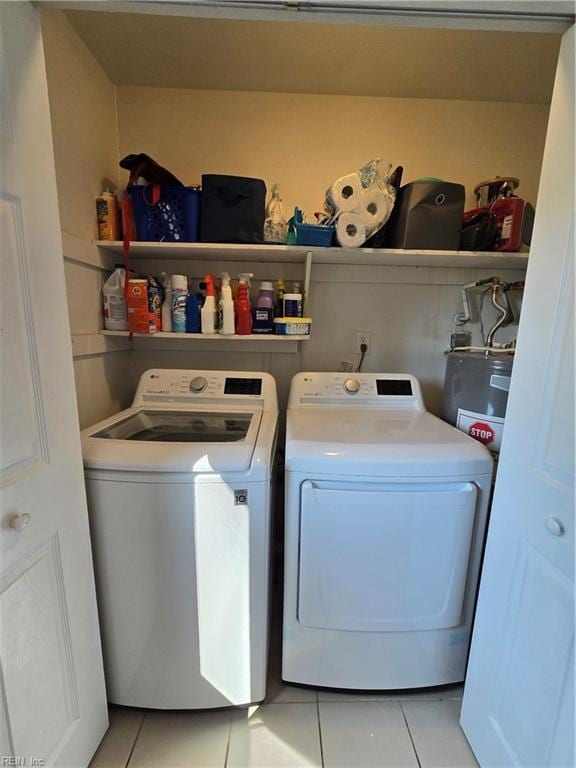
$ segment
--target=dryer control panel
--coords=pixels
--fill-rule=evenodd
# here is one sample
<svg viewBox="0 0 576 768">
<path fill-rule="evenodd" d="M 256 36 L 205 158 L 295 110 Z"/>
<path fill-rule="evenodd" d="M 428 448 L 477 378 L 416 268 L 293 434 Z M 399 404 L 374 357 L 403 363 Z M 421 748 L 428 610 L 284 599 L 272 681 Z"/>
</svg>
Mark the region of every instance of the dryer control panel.
<svg viewBox="0 0 576 768">
<path fill-rule="evenodd" d="M 406 408 L 417 410 L 425 410 L 419 382 L 414 376 L 405 374 L 342 373 L 305 372 L 294 377 L 291 386 L 288 407 L 292 409 L 304 407 L 308 405 L 320 406 L 323 404 L 332 405 L 336 402 L 352 407 L 358 406 Z"/>
<path fill-rule="evenodd" d="M 142 374 L 134 400 L 133 405 L 138 406 L 145 404 L 158 403 L 191 404 L 191 403 L 241 405 L 257 406 L 265 410 L 277 410 L 276 388 L 274 379 L 267 373 L 165 369 L 152 369 Z"/>
</svg>

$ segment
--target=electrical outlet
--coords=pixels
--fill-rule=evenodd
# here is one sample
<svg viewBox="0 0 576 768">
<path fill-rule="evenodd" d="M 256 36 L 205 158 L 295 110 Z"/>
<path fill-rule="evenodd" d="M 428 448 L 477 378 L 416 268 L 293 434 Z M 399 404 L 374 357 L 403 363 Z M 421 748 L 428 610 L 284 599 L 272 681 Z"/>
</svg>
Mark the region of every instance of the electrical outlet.
<svg viewBox="0 0 576 768">
<path fill-rule="evenodd" d="M 370 354 L 371 342 L 371 331 L 355 331 L 355 350 L 357 353 L 361 353 L 361 345 L 366 343 L 367 347 L 366 354 Z"/>
</svg>

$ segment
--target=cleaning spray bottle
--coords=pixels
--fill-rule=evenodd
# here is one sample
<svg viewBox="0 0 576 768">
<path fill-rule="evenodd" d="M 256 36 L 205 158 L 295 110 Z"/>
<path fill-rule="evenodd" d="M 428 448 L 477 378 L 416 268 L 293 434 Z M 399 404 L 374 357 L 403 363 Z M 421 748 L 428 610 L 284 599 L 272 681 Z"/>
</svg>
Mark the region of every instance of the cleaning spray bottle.
<svg viewBox="0 0 576 768">
<path fill-rule="evenodd" d="M 204 303 L 201 309 L 201 330 L 203 334 L 212 334 L 216 333 L 216 309 L 215 292 L 214 277 L 211 275 L 206 275 L 204 281 L 206 288 L 206 293 Z"/>
<path fill-rule="evenodd" d="M 244 282 L 247 287 L 248 299 L 251 300 L 251 294 L 252 278 L 254 277 L 254 273 L 244 272 L 246 273 L 239 273 L 238 278 L 238 284 Z M 238 289 L 235 293 L 238 294 Z"/>
<path fill-rule="evenodd" d="M 287 235 L 287 222 L 284 214 L 282 202 L 280 195 L 280 188 L 278 184 L 274 184 L 272 188 L 272 196 L 266 207 L 264 230 L 264 242 L 285 244 Z"/>
<path fill-rule="evenodd" d="M 230 277 L 227 272 L 223 272 L 221 276 L 221 296 L 219 304 L 219 312 L 220 316 L 219 329 L 219 333 L 223 335 L 234 335 L 235 331 L 235 323 L 234 304 L 232 298 L 232 292 L 230 284 Z"/>
<path fill-rule="evenodd" d="M 236 333 L 239 335 L 250 335 L 252 332 L 252 317 L 248 286 L 244 278 L 241 275 L 238 289 L 238 293 L 235 306 L 236 314 Z"/>
</svg>

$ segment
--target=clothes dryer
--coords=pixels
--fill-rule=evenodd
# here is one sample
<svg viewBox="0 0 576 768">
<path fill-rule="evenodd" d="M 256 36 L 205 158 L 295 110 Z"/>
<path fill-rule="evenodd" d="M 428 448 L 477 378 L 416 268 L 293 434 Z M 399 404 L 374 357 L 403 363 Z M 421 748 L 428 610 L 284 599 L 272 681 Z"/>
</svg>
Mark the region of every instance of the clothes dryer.
<svg viewBox="0 0 576 768">
<path fill-rule="evenodd" d="M 282 676 L 286 681 L 329 687 L 372 690 L 412 688 L 460 682 L 464 677 L 480 569 L 492 472 L 492 459 L 485 447 L 426 411 L 417 379 L 410 375 L 370 374 L 300 373 L 292 380 L 287 417 L 286 452 L 285 572 Z"/>
</svg>

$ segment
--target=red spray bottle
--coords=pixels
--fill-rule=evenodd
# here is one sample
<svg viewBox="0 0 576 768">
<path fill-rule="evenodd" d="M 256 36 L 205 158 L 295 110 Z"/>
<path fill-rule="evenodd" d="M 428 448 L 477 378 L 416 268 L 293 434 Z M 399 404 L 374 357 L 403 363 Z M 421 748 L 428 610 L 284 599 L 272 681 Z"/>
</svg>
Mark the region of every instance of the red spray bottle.
<svg viewBox="0 0 576 768">
<path fill-rule="evenodd" d="M 240 279 L 235 307 L 236 315 L 236 334 L 241 335 L 250 335 L 252 332 L 252 317 L 250 301 L 247 283 Z"/>
</svg>

